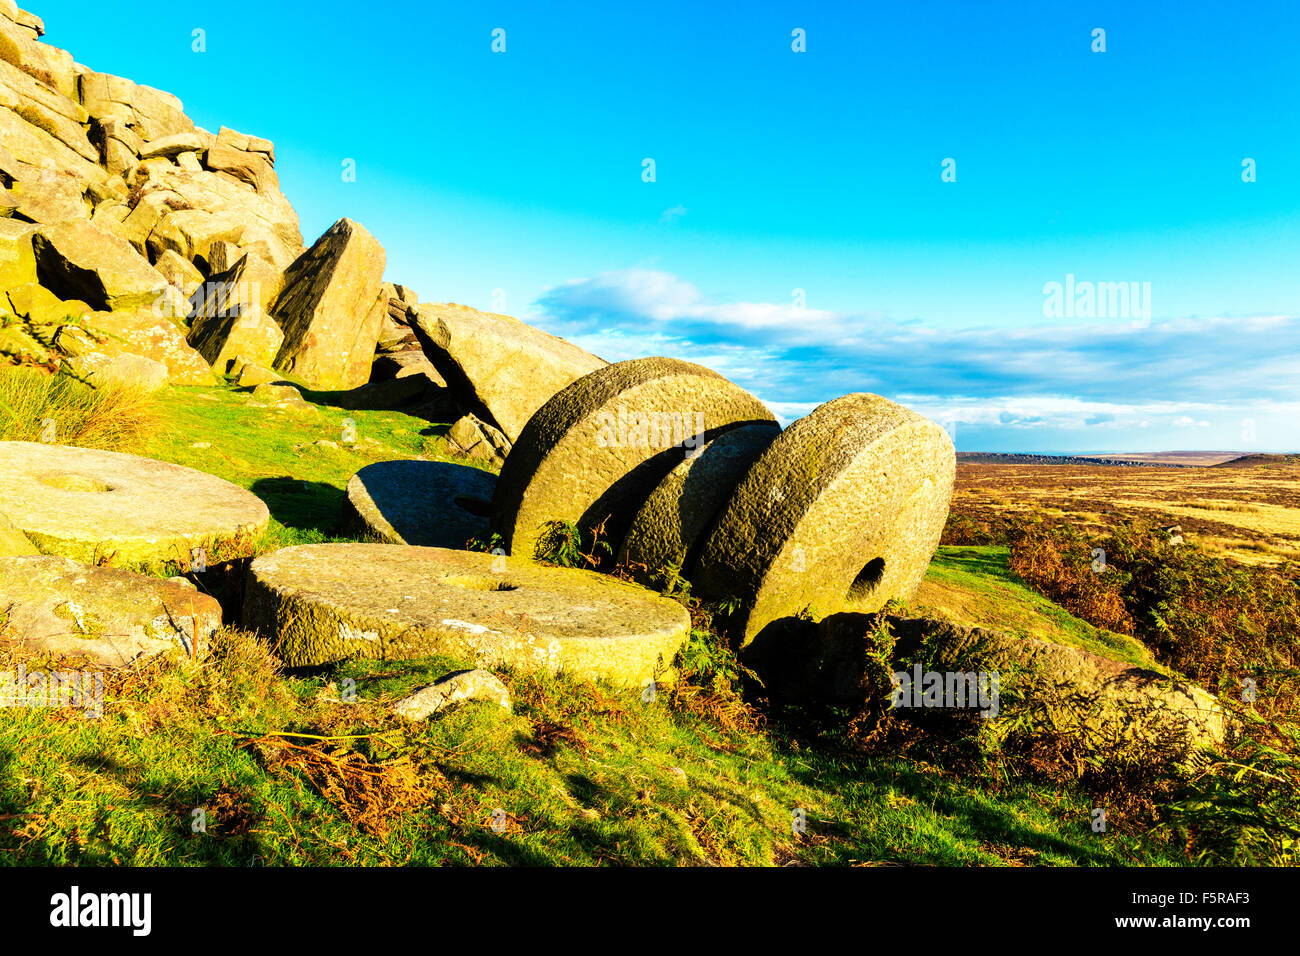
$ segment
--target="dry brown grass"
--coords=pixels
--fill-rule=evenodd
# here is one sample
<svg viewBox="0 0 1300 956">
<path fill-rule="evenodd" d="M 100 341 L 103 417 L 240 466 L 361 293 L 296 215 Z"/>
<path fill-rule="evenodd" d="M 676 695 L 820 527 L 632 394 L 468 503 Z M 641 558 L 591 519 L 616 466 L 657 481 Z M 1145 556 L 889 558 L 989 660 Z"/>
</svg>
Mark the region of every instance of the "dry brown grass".
<svg viewBox="0 0 1300 956">
<path fill-rule="evenodd" d="M 1080 528 L 1103 534 L 1124 522 L 1139 520 L 1181 526 L 1183 536 L 1209 553 L 1247 564 L 1277 566 L 1300 559 L 1300 465 L 1282 464 L 1228 468 L 1206 467 L 1170 468 L 960 463 L 958 467 L 950 526 L 944 543 L 986 543 L 999 539 L 1009 520 L 1028 515 L 1053 516 Z"/>
<path fill-rule="evenodd" d="M 123 385 L 107 385 L 96 388 L 66 375 L 51 375 L 39 370 L 19 367 L 0 368 L 0 440 L 37 441 L 42 440 L 43 422 L 50 419 L 54 424 L 54 441 L 63 444 L 117 451 L 142 452 L 160 429 L 161 421 L 155 396 L 139 388 Z"/>
</svg>

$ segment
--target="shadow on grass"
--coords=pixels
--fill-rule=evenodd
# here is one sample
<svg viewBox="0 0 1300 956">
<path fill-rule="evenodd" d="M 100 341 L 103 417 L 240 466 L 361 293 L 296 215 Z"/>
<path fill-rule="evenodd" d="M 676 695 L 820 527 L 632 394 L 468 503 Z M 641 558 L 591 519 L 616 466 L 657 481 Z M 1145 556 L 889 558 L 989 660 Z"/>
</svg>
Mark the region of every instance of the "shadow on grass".
<svg viewBox="0 0 1300 956">
<path fill-rule="evenodd" d="M 257 479 L 251 486 L 251 491 L 265 502 L 273 518 L 282 525 L 295 531 L 310 532 L 325 536 L 334 532 L 338 526 L 341 506 L 345 495 L 342 490 L 330 484 L 287 477 Z"/>
</svg>

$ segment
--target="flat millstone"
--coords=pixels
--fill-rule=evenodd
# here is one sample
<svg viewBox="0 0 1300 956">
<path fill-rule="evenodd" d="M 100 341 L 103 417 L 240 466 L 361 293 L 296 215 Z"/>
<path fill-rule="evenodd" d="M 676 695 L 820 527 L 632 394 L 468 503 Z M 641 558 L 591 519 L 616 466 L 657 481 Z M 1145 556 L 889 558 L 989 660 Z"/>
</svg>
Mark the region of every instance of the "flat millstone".
<svg viewBox="0 0 1300 956">
<path fill-rule="evenodd" d="M 528 420 L 502 468 L 493 505 L 493 523 L 511 554 L 532 558 L 546 521 L 571 521 L 586 532 L 603 524 L 607 542 L 619 546 L 636 512 L 667 473 L 681 461 L 681 446 L 696 447 L 741 424 L 775 420 L 771 412 L 754 396 L 705 367 L 669 358 L 647 358 L 618 363 L 595 370 L 558 392 Z"/>
<path fill-rule="evenodd" d="M 774 422 L 761 422 L 732 429 L 707 444 L 695 456 L 683 455 L 683 459 L 658 485 L 635 516 L 620 552 L 620 562 L 633 570 L 639 577 L 651 582 L 671 566 L 684 573 L 714 521 L 726 505 L 734 489 L 752 464 L 780 433 L 780 426 Z"/>
<path fill-rule="evenodd" d="M 191 547 L 208 547 L 243 536 L 256 536 L 266 529 L 270 518 L 266 505 L 254 495 L 222 479 L 195 470 L 134 455 L 51 444 L 0 441 L 0 507 L 42 552 L 90 562 L 98 555 L 115 555 L 115 564 L 158 565 L 167 562 L 188 561 Z"/>
<path fill-rule="evenodd" d="M 842 611 L 874 612 L 893 599 L 910 600 L 925 574 L 945 524 L 955 478 L 955 450 L 944 430 L 919 414 L 876 395 L 856 393 L 830 401 L 790 425 L 757 460 L 736 489 L 688 574 L 699 597 L 740 602 L 731 622 L 743 630 L 742 644 L 750 643 L 770 624 L 809 613 L 815 620 Z"/>
<path fill-rule="evenodd" d="M 243 625 L 274 640 L 281 658 L 291 667 L 319 665 L 355 656 L 393 660 L 444 654 L 471 659 L 480 667 L 508 665 L 530 670 L 564 671 L 589 679 L 604 679 L 617 686 L 640 686 L 670 664 L 690 631 L 689 615 L 680 604 L 628 583 L 588 571 L 544 566 L 485 553 L 381 544 L 318 544 L 290 547 L 258 558 L 249 567 Z"/>
<path fill-rule="evenodd" d="M 108 667 L 123 666 L 138 657 L 174 651 L 186 657 L 205 657 L 210 639 L 222 622 L 221 607 L 214 598 L 180 585 L 118 569 L 89 566 L 66 558 L 50 556 L 0 558 L 0 608 L 8 608 L 8 620 L 2 640 L 22 644 L 27 649 L 91 661 Z"/>
<path fill-rule="evenodd" d="M 376 463 L 361 469 L 349 480 L 343 505 L 342 524 L 345 534 L 396 544 L 463 549 L 471 539 L 488 537 L 490 508 L 497 480 L 494 474 L 468 466 L 445 462 L 407 460 Z"/>
</svg>

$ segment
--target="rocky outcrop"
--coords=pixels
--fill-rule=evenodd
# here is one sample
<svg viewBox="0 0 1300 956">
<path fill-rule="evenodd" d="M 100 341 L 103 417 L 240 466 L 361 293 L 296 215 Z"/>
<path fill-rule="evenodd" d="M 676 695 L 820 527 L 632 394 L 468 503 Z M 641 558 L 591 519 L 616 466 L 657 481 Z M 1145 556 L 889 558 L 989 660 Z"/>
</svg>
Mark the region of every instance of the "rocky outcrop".
<svg viewBox="0 0 1300 956">
<path fill-rule="evenodd" d="M 200 354 L 186 347 L 188 300 L 208 276 L 224 273 L 245 257 L 244 278 L 264 313 L 281 290 L 284 271 L 303 254 L 297 215 L 280 190 L 271 142 L 224 127 L 215 135 L 196 126 L 175 96 L 76 64 L 71 54 L 43 42 L 41 19 L 0 0 L 0 311 L 0 359 L 55 368 L 64 362 L 82 375 L 93 367 L 102 376 L 137 378 L 149 367 L 120 356 L 135 355 L 166 365 L 173 383 L 210 383 L 213 379 Z M 251 322 L 246 309 L 235 329 L 207 330 L 198 337 L 214 362 L 227 363 L 232 350 L 263 353 L 275 327 L 264 315 Z M 73 327 L 89 312 L 99 329 Z M 12 309 L 14 297 L 23 297 L 23 307 Z"/>
<path fill-rule="evenodd" d="M 274 367 L 318 389 L 346 389 L 360 386 L 369 381 L 375 346 L 388 302 L 382 291 L 386 257 L 383 248 L 362 226 L 347 219 L 340 220 L 287 270 L 284 287 L 272 307 L 272 313 L 285 335 Z"/>
</svg>

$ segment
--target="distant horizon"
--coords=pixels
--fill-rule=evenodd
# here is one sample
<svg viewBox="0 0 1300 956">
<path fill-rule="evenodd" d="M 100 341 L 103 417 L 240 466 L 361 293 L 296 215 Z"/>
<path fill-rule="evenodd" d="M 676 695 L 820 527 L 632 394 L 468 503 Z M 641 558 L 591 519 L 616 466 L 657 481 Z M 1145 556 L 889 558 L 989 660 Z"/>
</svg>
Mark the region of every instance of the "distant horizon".
<svg viewBox="0 0 1300 956">
<path fill-rule="evenodd" d="M 408 2 L 372 3 L 367 14 L 437 46 L 438 69 L 346 28 L 357 12 L 339 0 L 229 1 L 218 16 L 167 4 L 130 23 L 107 23 L 92 0 L 27 1 L 46 22 L 48 42 L 72 51 L 80 63 L 177 94 L 200 126 L 235 128 L 276 142 L 277 172 L 309 243 L 342 216 L 359 221 L 387 247 L 389 280 L 413 287 L 424 302 L 453 302 L 515 316 L 610 360 L 666 354 L 711 367 L 759 396 L 786 422 L 843 393 L 875 391 L 948 427 L 959 448 L 1047 449 L 1215 446 L 1255 452 L 1300 445 L 1300 127 L 1293 120 L 1293 46 L 1300 19 L 1294 0 L 1262 0 L 1240 17 L 1207 0 L 1141 10 L 1104 0 L 1083 11 L 1009 3 L 924 0 L 897 9 L 755 3 L 742 16 L 670 0 L 644 11 L 576 2 L 554 10 L 508 1 L 486 10 Z M 349 69 L 321 69 L 332 57 Z"/>
</svg>

